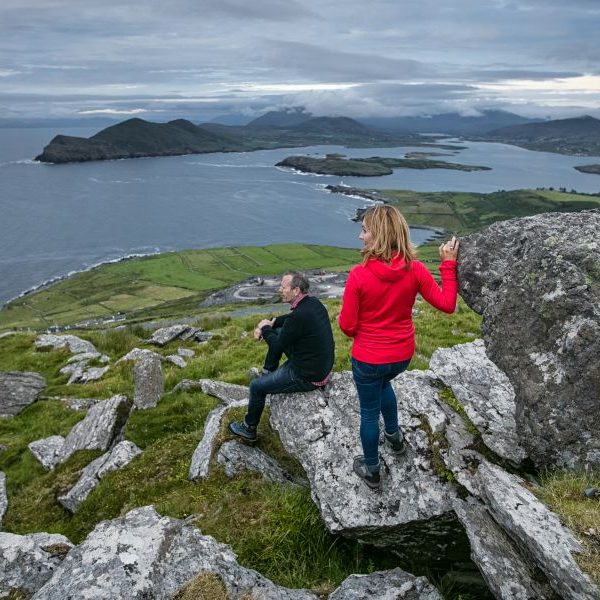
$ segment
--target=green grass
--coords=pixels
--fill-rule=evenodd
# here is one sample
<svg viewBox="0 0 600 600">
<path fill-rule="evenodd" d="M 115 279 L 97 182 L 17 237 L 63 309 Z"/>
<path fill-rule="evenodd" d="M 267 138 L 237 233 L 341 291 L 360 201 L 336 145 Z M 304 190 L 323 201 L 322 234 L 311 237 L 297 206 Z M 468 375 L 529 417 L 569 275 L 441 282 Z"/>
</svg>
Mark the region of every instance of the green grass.
<svg viewBox="0 0 600 600">
<path fill-rule="evenodd" d="M 106 318 L 118 313 L 126 313 L 139 319 L 146 319 L 155 316 L 184 314 L 191 309 L 195 309 L 201 300 L 212 291 L 225 287 L 250 276 L 282 273 L 288 270 L 322 268 L 337 270 L 347 268 L 358 260 L 357 250 L 314 245 L 280 244 L 262 247 L 239 247 L 184 251 L 140 258 L 105 265 L 73 276 L 52 286 L 8 303 L 0 312 L 0 332 L 12 329 L 44 329 L 50 326 L 76 323 L 97 318 Z"/>
</svg>

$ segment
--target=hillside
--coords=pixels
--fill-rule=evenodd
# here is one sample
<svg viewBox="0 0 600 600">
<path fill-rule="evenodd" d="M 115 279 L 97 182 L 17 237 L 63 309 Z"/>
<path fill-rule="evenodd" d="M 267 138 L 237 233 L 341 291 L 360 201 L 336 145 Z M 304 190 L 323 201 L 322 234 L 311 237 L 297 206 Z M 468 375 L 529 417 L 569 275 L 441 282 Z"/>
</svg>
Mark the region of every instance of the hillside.
<svg viewBox="0 0 600 600">
<path fill-rule="evenodd" d="M 590 116 L 580 117 L 505 127 L 491 131 L 483 138 L 489 141 L 498 141 L 519 146 L 533 150 L 581 155 L 600 155 L 600 120 Z"/>
</svg>

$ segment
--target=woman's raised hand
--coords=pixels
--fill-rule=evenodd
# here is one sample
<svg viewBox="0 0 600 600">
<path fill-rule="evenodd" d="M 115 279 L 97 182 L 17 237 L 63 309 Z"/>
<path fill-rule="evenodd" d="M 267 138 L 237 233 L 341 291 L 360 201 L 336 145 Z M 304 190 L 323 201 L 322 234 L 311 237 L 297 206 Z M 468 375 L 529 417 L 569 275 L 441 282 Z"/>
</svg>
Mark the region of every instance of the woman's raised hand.
<svg viewBox="0 0 600 600">
<path fill-rule="evenodd" d="M 444 243 L 439 246 L 439 255 L 441 260 L 457 260 L 458 251 L 459 247 L 459 242 L 453 235 L 452 239 Z"/>
</svg>

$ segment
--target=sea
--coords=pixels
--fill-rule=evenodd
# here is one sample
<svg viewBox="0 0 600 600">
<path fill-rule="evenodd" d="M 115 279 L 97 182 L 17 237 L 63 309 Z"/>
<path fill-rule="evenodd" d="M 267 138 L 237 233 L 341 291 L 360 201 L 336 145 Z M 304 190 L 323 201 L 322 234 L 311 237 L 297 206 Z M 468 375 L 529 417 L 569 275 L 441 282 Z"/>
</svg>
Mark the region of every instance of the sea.
<svg viewBox="0 0 600 600">
<path fill-rule="evenodd" d="M 577 172 L 573 166 L 600 162 L 600 157 L 577 157 L 530 151 L 502 144 L 445 140 L 465 147 L 459 150 L 406 147 L 357 149 L 338 146 L 317 146 L 238 153 L 221 153 L 55 165 L 40 164 L 32 160 L 57 133 L 87 137 L 97 132 L 89 128 L 56 129 L 0 129 L 0 305 L 45 283 L 102 263 L 127 257 L 186 249 L 296 242 L 359 248 L 359 227 L 351 219 L 368 201 L 327 192 L 328 184 L 383 189 L 489 192 L 504 189 L 551 187 L 590 193 L 600 193 L 600 176 Z M 387 177 L 357 178 L 303 174 L 275 167 L 275 163 L 292 154 L 323 155 L 336 152 L 351 157 L 385 156 L 402 157 L 408 152 L 441 152 L 440 160 L 492 167 L 490 171 L 465 172 L 440 169 L 421 170 L 399 169 Z M 419 245 L 432 236 L 431 230 L 411 229 L 412 240 Z"/>
</svg>

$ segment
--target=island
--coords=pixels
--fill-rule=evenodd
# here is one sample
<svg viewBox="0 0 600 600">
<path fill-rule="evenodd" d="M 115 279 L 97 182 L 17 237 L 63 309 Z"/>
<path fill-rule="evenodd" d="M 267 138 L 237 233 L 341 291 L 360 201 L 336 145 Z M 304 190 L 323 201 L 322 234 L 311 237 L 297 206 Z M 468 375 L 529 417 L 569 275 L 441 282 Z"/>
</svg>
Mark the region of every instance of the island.
<svg viewBox="0 0 600 600">
<path fill-rule="evenodd" d="M 576 166 L 574 168 L 579 171 L 583 173 L 593 174 L 597 174 L 600 175 L 600 164 L 592 164 L 588 165 L 584 165 Z"/>
<path fill-rule="evenodd" d="M 395 168 L 426 169 L 447 169 L 465 171 L 472 171 L 491 170 L 490 167 L 482 166 L 466 165 L 437 160 L 431 160 L 420 156 L 416 158 L 387 158 L 383 157 L 355 158 L 349 159 L 336 154 L 323 157 L 301 156 L 290 156 L 277 163 L 276 166 L 292 168 L 300 172 L 341 176 L 370 177 L 388 175 L 392 174 Z"/>
</svg>

